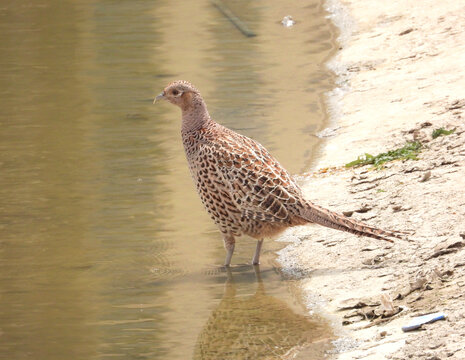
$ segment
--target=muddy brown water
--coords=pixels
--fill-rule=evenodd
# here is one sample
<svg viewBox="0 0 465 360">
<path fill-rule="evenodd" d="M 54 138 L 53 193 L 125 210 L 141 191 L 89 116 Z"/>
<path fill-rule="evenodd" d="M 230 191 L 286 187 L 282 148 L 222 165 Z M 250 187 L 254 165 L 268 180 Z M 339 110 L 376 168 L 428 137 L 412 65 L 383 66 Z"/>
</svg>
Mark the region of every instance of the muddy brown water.
<svg viewBox="0 0 465 360">
<path fill-rule="evenodd" d="M 280 247 L 275 242 L 266 243 L 260 272 L 248 264 L 256 243 L 245 238 L 238 243 L 230 272 L 219 267 L 225 255 L 219 233 L 204 211 L 193 188 L 180 142 L 180 110 L 166 104 L 152 105 L 151 100 L 172 79 L 190 80 L 202 91 L 214 119 L 263 143 L 293 174 L 310 168 L 319 144 L 314 134 L 323 128 L 326 118 L 323 94 L 333 87 L 333 80 L 324 63 L 334 51 L 334 31 L 319 0 L 280 2 L 235 0 L 223 2 L 256 33 L 257 37 L 245 37 L 209 1 L 10 0 L 0 3 L 0 359 L 280 359 L 297 346 L 316 344 L 314 359 L 332 334 L 326 321 L 306 315 L 295 292 L 274 261 L 273 251 Z M 293 15 L 297 23 L 293 28 L 284 28 L 279 21 L 286 15 Z"/>
</svg>

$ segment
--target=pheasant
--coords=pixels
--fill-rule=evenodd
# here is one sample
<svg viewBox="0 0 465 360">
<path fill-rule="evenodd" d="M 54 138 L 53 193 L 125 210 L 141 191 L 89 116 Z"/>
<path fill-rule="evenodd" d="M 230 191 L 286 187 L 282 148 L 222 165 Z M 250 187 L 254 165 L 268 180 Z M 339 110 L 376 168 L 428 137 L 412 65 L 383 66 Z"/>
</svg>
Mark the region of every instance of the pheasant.
<svg viewBox="0 0 465 360">
<path fill-rule="evenodd" d="M 392 238 L 400 238 L 398 232 L 382 230 L 352 219 L 321 207 L 304 198 L 301 189 L 291 176 L 267 150 L 256 141 L 238 133 L 219 124 L 210 117 L 205 103 L 199 91 L 187 81 L 179 80 L 171 83 L 155 98 L 154 102 L 163 99 L 181 108 L 182 112 L 182 139 L 190 171 L 202 203 L 222 234 L 226 252 L 225 267 L 230 265 L 234 250 L 236 237 L 247 235 L 258 240 L 252 261 L 253 265 L 258 265 L 263 239 L 277 235 L 289 227 L 313 223 L 354 234 L 393 242 Z"/>
</svg>

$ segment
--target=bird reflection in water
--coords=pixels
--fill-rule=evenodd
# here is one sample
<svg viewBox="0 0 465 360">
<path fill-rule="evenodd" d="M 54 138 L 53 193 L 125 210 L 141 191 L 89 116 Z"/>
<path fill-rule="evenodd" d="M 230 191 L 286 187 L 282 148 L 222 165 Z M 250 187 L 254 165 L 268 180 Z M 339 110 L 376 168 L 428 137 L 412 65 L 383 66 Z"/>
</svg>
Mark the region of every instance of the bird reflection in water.
<svg viewBox="0 0 465 360">
<path fill-rule="evenodd" d="M 225 268 L 227 279 L 225 283 L 223 298 L 217 308 L 213 311 L 198 338 L 193 357 L 196 360 L 220 359 L 224 360 L 241 359 L 279 359 L 294 358 L 297 349 L 318 344 L 318 356 L 313 356 L 306 351 L 306 359 L 314 359 L 321 358 L 325 349 L 331 348 L 330 342 L 331 330 L 322 320 L 298 314 L 291 310 L 285 302 L 267 294 L 260 274 L 259 267 L 255 266 L 255 288 L 246 295 L 239 295 L 237 286 L 230 268 Z M 326 341 L 329 346 L 323 346 Z"/>
</svg>

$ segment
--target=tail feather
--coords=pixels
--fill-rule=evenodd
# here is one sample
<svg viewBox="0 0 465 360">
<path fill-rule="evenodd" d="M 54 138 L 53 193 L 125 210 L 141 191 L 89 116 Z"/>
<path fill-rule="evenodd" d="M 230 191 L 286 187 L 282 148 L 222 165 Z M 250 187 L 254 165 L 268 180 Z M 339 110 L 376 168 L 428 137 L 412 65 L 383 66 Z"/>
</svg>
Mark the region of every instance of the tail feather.
<svg viewBox="0 0 465 360">
<path fill-rule="evenodd" d="M 315 223 L 331 228 L 347 232 L 361 236 L 364 236 L 387 241 L 389 242 L 393 242 L 392 238 L 402 239 L 403 237 L 401 232 L 384 230 L 370 226 L 364 223 L 336 213 L 309 202 L 304 209 L 300 216 L 304 219 L 310 222 Z"/>
</svg>

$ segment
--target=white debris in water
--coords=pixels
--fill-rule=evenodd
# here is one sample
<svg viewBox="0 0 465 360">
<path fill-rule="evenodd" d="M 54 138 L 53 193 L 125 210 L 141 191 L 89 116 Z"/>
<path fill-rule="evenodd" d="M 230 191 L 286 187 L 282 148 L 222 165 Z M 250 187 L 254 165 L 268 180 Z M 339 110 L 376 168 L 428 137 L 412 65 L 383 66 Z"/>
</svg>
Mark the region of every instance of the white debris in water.
<svg viewBox="0 0 465 360">
<path fill-rule="evenodd" d="M 283 26 L 288 27 L 292 27 L 295 23 L 295 22 L 292 18 L 292 16 L 288 15 L 286 16 L 285 16 L 281 22 Z"/>
<path fill-rule="evenodd" d="M 341 129 L 339 128 L 341 127 L 328 127 L 321 131 L 316 134 L 317 137 L 320 138 L 325 138 L 334 136 L 337 134 L 337 130 Z"/>
</svg>

